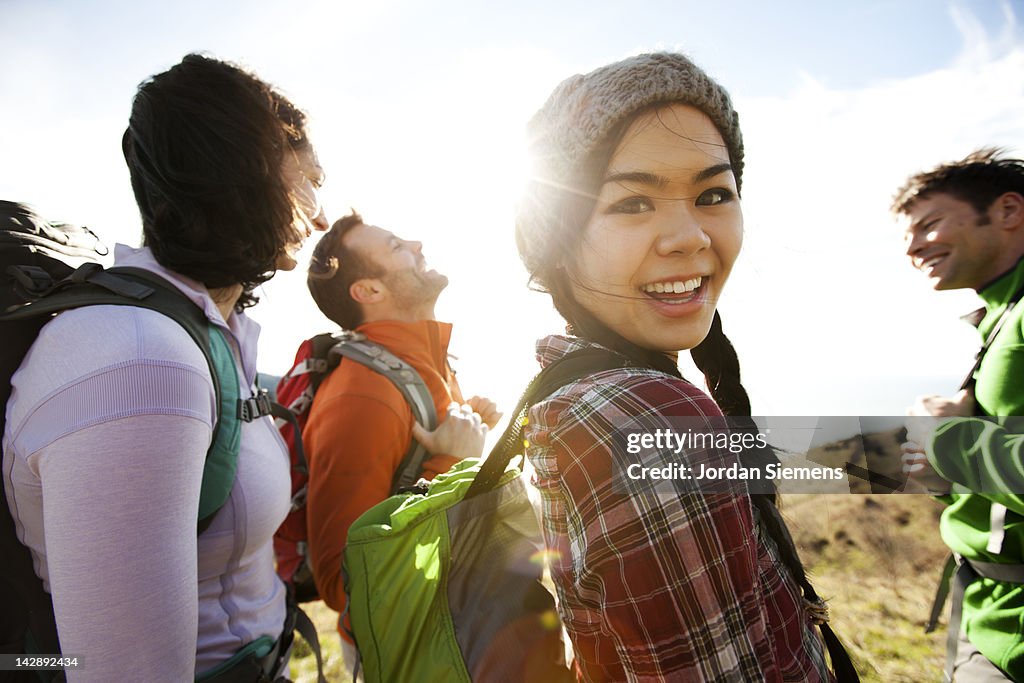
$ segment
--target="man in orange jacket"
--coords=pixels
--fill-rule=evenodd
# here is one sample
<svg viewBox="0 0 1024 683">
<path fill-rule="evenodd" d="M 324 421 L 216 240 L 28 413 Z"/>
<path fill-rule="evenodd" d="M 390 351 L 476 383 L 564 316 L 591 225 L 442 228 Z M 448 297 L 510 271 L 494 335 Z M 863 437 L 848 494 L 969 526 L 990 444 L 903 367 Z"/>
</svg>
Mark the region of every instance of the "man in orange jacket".
<svg viewBox="0 0 1024 683">
<path fill-rule="evenodd" d="M 405 398 L 389 379 L 358 363 L 342 362 L 319 386 L 303 435 L 309 466 L 307 517 L 309 556 L 319 593 L 329 607 L 343 613 L 346 599 L 340 567 L 349 527 L 356 518 L 389 495 L 392 479 L 414 437 L 432 454 L 424 463 L 422 475 L 428 479 L 447 470 L 462 458 L 480 455 L 487 428 L 495 425 L 500 417 L 493 401 L 476 396 L 465 402 L 447 359 L 452 325 L 434 320 L 434 305 L 449 281 L 443 274 L 427 269 L 420 242 L 401 239 L 385 229 L 365 223 L 355 212 L 338 220 L 315 248 L 308 278 L 308 287 L 321 312 L 343 328 L 360 332 L 412 365 L 431 392 L 441 425 L 435 432 L 427 432 L 416 423 Z M 346 665 L 352 666 L 354 650 L 340 622 Z"/>
</svg>

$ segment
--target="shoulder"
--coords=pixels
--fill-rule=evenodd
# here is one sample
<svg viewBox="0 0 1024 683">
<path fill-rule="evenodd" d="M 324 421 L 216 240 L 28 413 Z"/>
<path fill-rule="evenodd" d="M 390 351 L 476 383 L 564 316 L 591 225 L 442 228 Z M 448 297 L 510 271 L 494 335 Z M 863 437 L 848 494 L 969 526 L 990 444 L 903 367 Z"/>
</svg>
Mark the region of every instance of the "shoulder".
<svg viewBox="0 0 1024 683">
<path fill-rule="evenodd" d="M 68 362 L 83 370 L 136 360 L 184 364 L 195 367 L 203 374 L 209 375 L 208 367 L 202 352 L 184 329 L 170 318 L 157 312 L 133 306 L 104 306 L 88 307 L 67 311 L 57 316 L 42 328 L 25 360 L 40 356 L 48 363 Z"/>
<path fill-rule="evenodd" d="M 408 407 L 400 391 L 386 376 L 346 357 L 324 379 L 315 396 L 314 406 L 346 400 L 362 401 L 381 404 L 399 412 L 409 412 L 401 410 Z"/>
<path fill-rule="evenodd" d="M 597 373 L 564 386 L 535 408 L 539 413 L 548 415 L 548 421 L 555 416 L 558 423 L 570 420 L 591 419 L 596 416 L 611 420 L 623 418 L 648 419 L 683 417 L 716 418 L 722 414 L 715 402 L 704 392 L 687 380 L 648 369 L 620 368 Z"/>
<path fill-rule="evenodd" d="M 530 410 L 526 432 L 527 440 L 537 448 L 533 455 L 540 457 L 552 447 L 573 461 L 586 460 L 592 464 L 609 447 L 633 431 L 653 433 L 661 429 L 704 431 L 715 426 L 722 413 L 711 398 L 686 380 L 648 369 L 623 368 L 597 373 L 567 385 Z M 571 468 L 568 462 L 559 468 L 564 472 Z M 604 444 L 596 452 L 593 447 Z"/>
<path fill-rule="evenodd" d="M 367 466 L 366 456 L 371 455 L 375 464 L 390 463 L 392 455 L 397 458 L 408 446 L 413 419 L 411 411 L 398 390 L 385 377 L 355 362 L 346 359 L 324 379 L 314 397 L 303 432 L 303 440 L 311 466 L 322 467 L 327 463 L 354 467 L 361 471 Z M 383 453 L 391 454 L 383 459 L 376 457 Z M 352 459 L 352 453 L 361 454 L 360 458 Z"/>
<path fill-rule="evenodd" d="M 411 426 L 413 419 L 411 410 L 399 390 L 385 376 L 349 359 L 344 360 L 324 379 L 315 395 L 310 410 L 307 428 L 314 432 L 325 429 L 330 433 L 340 429 L 348 430 L 359 424 L 361 430 L 371 423 L 377 430 L 392 429 L 404 434 Z"/>
<path fill-rule="evenodd" d="M 1020 344 L 1024 337 L 1024 300 L 1020 300 L 1014 305 L 1014 309 L 1011 314 L 1011 319 L 1008 321 L 1014 330 L 1014 343 Z"/>
<path fill-rule="evenodd" d="M 214 391 L 209 369 L 202 352 L 188 334 L 174 321 L 156 312 L 129 306 L 94 306 L 63 312 L 44 326 L 11 381 L 12 392 L 8 407 L 8 429 L 13 431 L 31 427 L 30 432 L 48 435 L 51 439 L 92 424 L 143 414 L 167 414 L 193 416 L 212 426 L 215 413 Z"/>
</svg>

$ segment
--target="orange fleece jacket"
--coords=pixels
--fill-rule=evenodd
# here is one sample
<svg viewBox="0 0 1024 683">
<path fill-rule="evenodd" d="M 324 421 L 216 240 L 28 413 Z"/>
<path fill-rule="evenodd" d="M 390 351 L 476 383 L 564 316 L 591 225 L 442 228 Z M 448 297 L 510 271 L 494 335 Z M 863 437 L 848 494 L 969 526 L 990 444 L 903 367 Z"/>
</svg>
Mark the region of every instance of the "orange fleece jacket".
<svg viewBox="0 0 1024 683">
<path fill-rule="evenodd" d="M 392 478 L 410 444 L 413 414 L 399 390 L 384 376 L 346 358 L 323 382 L 316 394 L 303 435 L 309 469 L 307 524 L 310 561 L 319 593 L 327 605 L 340 613 L 345 609 L 345 595 L 340 565 L 349 527 L 362 513 L 389 496 Z M 450 401 L 464 401 L 446 358 L 452 326 L 435 321 L 402 322 L 376 321 L 359 326 L 357 330 L 409 363 L 418 371 L 433 397 L 439 420 L 445 419 Z M 458 459 L 437 454 L 425 461 L 423 476 L 429 479 L 449 469 Z"/>
</svg>

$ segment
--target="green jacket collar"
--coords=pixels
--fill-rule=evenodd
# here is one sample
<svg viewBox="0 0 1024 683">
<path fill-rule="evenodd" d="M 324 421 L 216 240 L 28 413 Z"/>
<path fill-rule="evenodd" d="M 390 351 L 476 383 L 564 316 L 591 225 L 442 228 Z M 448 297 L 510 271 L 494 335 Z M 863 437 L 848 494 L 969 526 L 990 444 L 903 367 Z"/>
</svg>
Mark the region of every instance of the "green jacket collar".
<svg viewBox="0 0 1024 683">
<path fill-rule="evenodd" d="M 986 314 L 978 328 L 984 337 L 991 329 L 1007 307 L 1011 298 L 1017 292 L 1024 286 L 1024 259 L 1021 259 L 1013 268 L 979 291 L 979 295 L 985 304 Z"/>
</svg>

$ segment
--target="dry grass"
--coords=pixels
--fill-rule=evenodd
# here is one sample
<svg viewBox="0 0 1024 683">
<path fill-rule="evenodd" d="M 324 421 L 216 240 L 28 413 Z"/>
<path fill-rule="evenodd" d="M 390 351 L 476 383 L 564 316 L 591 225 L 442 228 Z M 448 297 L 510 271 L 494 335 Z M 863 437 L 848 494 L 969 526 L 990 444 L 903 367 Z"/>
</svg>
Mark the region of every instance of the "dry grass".
<svg viewBox="0 0 1024 683">
<path fill-rule="evenodd" d="M 347 680 L 344 674 L 339 634 L 336 629 L 337 613 L 330 609 L 321 601 L 303 604 L 303 609 L 310 617 L 317 629 L 324 662 L 324 673 L 328 681 L 340 683 Z M 317 683 L 316 659 L 304 640 L 297 636 L 290 667 L 292 682 L 297 683 Z"/>
<path fill-rule="evenodd" d="M 792 495 L 784 498 L 783 511 L 818 593 L 830 602 L 833 629 L 843 639 L 865 681 L 916 683 L 941 680 L 945 655 L 945 623 L 934 634 L 923 633 L 941 569 L 948 551 L 939 537 L 937 526 L 941 505 L 925 495 Z"/>
</svg>

